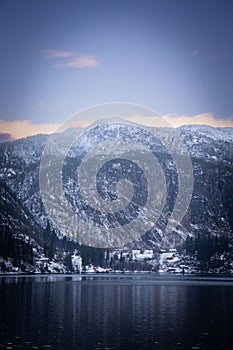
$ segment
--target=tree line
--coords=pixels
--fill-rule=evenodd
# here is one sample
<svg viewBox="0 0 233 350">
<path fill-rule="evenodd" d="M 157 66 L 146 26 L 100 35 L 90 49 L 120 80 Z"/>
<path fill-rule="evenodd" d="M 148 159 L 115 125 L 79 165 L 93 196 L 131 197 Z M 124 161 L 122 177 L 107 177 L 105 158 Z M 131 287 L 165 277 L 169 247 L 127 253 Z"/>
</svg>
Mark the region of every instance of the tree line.
<svg viewBox="0 0 233 350">
<path fill-rule="evenodd" d="M 202 261 L 206 261 L 206 262 L 210 261 L 211 257 L 215 255 L 216 254 L 221 254 L 224 252 L 228 252 L 229 250 L 229 240 L 226 236 L 222 236 L 212 235 L 209 233 L 207 234 L 198 234 L 197 236 L 193 237 L 188 236 L 185 242 L 184 248 L 185 248 L 187 254 L 192 256 L 196 256 L 197 260 Z"/>
</svg>

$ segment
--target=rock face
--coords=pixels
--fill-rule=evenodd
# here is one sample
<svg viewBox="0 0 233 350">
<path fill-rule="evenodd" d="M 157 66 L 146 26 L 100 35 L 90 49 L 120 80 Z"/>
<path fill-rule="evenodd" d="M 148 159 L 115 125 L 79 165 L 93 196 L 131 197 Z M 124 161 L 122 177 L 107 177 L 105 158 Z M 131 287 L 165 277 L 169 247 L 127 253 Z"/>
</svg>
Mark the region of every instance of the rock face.
<svg viewBox="0 0 233 350">
<path fill-rule="evenodd" d="M 148 247 L 163 246 L 174 246 L 189 235 L 208 232 L 219 235 L 226 234 L 231 236 L 233 232 L 233 132 L 233 128 L 214 128 L 206 126 L 191 126 L 180 127 L 178 131 L 190 154 L 192 165 L 194 181 L 193 193 L 189 208 L 181 223 L 175 225 L 172 232 L 164 233 L 167 217 L 172 210 L 177 197 L 177 186 L 178 182 L 176 168 L 169 153 L 162 143 L 148 137 L 147 131 L 139 131 L 140 135 L 136 136 L 135 131 L 129 126 L 125 132 L 125 137 L 131 137 L 134 141 L 138 137 L 144 140 L 144 146 L 151 149 L 161 164 L 166 177 L 167 189 L 167 196 L 162 214 L 159 219 L 138 241 L 137 245 L 143 245 Z M 8 227 L 15 235 L 24 233 L 35 239 L 44 241 L 41 233 L 46 227 L 49 217 L 45 210 L 41 197 L 39 182 L 40 164 L 42 153 L 48 140 L 54 137 L 54 142 L 59 144 L 60 135 L 50 136 L 38 135 L 15 141 L 1 144 L 0 149 L 1 166 L 0 171 L 1 208 L 0 219 L 1 226 Z M 65 158 L 63 170 L 63 187 L 65 195 L 73 209 L 84 221 L 90 211 L 87 203 L 80 196 L 80 192 L 77 183 L 77 169 L 85 155 L 91 150 L 89 135 L 83 137 L 81 142 L 72 146 Z M 116 200 L 116 183 L 124 178 L 134 183 L 134 188 L 141 190 L 145 188 L 146 180 L 142 173 L 136 169 L 129 176 L 122 160 L 121 168 L 116 161 L 107 165 L 98 173 L 99 179 L 97 185 L 101 197 L 106 201 Z M 133 210 L 140 210 L 140 206 L 144 206 L 145 198 L 140 195 L 137 199 L 138 206 L 130 207 L 126 213 L 118 219 L 118 223 L 134 219 Z M 115 224 L 112 218 L 105 213 L 102 217 L 91 213 L 92 219 L 88 221 L 92 226 L 95 219 L 100 227 L 109 224 L 106 220 L 110 220 L 111 226 Z M 129 153 L 138 152 L 133 143 L 120 154 L 109 148 L 104 150 L 110 158 L 111 154 L 118 154 L 121 160 Z M 101 132 L 98 131 L 96 145 L 105 140 L 106 130 L 102 127 Z M 115 124 L 113 132 L 116 140 L 119 136 L 119 131 L 122 125 Z M 60 230 L 51 223 L 58 237 L 63 237 L 65 230 Z M 59 157 L 59 153 L 64 153 L 62 147 L 58 147 L 53 158 Z M 72 129 L 65 132 L 65 139 L 69 140 L 70 135 L 74 132 Z M 97 158 L 102 156 L 103 149 L 100 148 Z M 164 140 L 167 134 L 165 131 L 159 131 L 163 134 Z M 171 147 L 176 148 L 175 141 Z M 48 179 L 53 187 L 52 179 Z M 88 187 L 92 185 L 87 182 Z M 59 211 L 57 215 L 59 221 Z M 61 222 L 59 227 L 63 227 Z"/>
</svg>

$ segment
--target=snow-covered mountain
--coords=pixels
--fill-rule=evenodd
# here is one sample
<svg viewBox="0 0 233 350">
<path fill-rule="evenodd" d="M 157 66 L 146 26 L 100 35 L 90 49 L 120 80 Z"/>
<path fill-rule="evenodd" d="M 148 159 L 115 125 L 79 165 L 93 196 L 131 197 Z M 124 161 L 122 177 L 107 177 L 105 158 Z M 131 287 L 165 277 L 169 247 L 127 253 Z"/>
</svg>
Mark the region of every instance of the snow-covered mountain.
<svg viewBox="0 0 233 350">
<path fill-rule="evenodd" d="M 40 164 L 42 153 L 48 141 L 52 139 L 53 146 L 52 150 L 54 158 L 59 157 L 64 157 L 63 177 L 65 194 L 78 216 L 84 210 L 86 215 L 88 211 L 79 196 L 80 192 L 76 182 L 77 168 L 84 157 L 96 146 L 107 141 L 106 135 L 126 144 L 123 151 L 117 151 L 120 158 L 129 153 L 139 152 L 135 143 L 139 141 L 152 152 L 156 155 L 162 165 L 165 175 L 168 189 L 163 214 L 155 224 L 136 244 L 147 246 L 165 245 L 173 246 L 189 235 L 208 232 L 219 235 L 224 234 L 233 235 L 233 128 L 214 128 L 207 126 L 192 125 L 180 127 L 177 131 L 185 144 L 191 157 L 194 180 L 194 185 L 192 197 L 189 208 L 181 223 L 168 234 L 164 234 L 168 212 L 172 211 L 177 195 L 175 188 L 178 182 L 176 168 L 166 146 L 173 134 L 164 129 L 155 130 L 163 142 L 149 136 L 153 129 L 136 129 L 128 125 L 114 123 L 111 130 L 103 125 L 97 126 L 94 131 L 83 135 L 81 139 L 69 148 L 69 152 L 65 154 L 71 138 L 76 131 L 72 129 L 67 130 L 61 135 L 39 135 L 1 144 L 0 149 L 1 164 L 0 173 L 2 196 L 6 196 L 6 188 L 8 196 L 6 213 L 2 212 L 0 217 L 1 225 L 11 225 L 18 234 L 26 232 L 33 237 L 41 230 L 46 228 L 49 218 L 42 201 L 39 183 Z M 108 155 L 115 154 L 114 149 L 102 146 L 95 154 L 95 158 L 102 157 L 103 152 Z M 114 185 L 113 190 L 100 183 L 103 196 L 114 196 Z M 112 186 L 118 179 L 116 169 L 111 165 L 107 179 L 115 177 Z M 169 151 L 178 153 L 176 139 L 171 139 Z M 58 236 L 61 237 L 65 234 L 51 222 Z M 135 180 L 139 187 L 142 179 L 136 171 Z M 22 205 L 28 214 L 24 212 L 19 215 L 15 208 L 19 210 Z M 98 225 L 105 224 L 106 216 L 101 223 L 102 216 Z M 132 216 L 132 210 L 127 215 Z M 93 213 L 92 221 L 96 219 Z M 125 216 L 122 220 L 129 220 Z M 135 142 L 129 143 L 129 139 Z M 63 227 L 61 222 L 59 227 Z M 139 199 L 143 202 L 143 198 Z"/>
</svg>

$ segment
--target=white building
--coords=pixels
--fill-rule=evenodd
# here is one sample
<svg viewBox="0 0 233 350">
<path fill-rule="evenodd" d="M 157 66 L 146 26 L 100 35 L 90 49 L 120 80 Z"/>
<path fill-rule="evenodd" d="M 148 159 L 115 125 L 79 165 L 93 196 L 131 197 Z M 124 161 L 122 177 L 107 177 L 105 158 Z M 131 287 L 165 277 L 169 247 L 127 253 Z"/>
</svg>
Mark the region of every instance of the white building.
<svg viewBox="0 0 233 350">
<path fill-rule="evenodd" d="M 152 258 L 154 257 L 153 250 L 145 250 L 142 254 L 140 250 L 132 250 L 132 259 L 135 260 L 154 259 Z"/>
<path fill-rule="evenodd" d="M 72 256 L 71 255 L 72 266 L 74 271 L 77 272 L 81 273 L 82 271 L 82 259 L 80 255 L 79 256 L 77 251 L 76 250 Z"/>
</svg>

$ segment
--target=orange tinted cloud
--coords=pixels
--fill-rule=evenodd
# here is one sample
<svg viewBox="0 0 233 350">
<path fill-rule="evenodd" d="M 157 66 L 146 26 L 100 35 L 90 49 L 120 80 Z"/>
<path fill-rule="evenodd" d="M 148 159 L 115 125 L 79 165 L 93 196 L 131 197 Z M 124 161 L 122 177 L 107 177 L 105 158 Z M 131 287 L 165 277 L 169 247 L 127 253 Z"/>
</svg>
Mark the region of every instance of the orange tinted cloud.
<svg viewBox="0 0 233 350">
<path fill-rule="evenodd" d="M 35 124 L 28 120 L 4 121 L 6 120 L 0 119 L 0 129 L 1 133 L 9 133 L 13 139 L 17 139 L 42 133 L 50 134 L 55 132 L 59 125 L 59 124 L 48 123 L 46 124 Z"/>
<path fill-rule="evenodd" d="M 25 137 L 42 133 L 43 134 L 50 134 L 58 131 L 58 127 L 60 132 L 61 132 L 70 127 L 85 127 L 91 124 L 91 121 L 87 120 L 79 120 L 73 124 L 65 123 L 64 125 L 56 123 L 35 124 L 29 120 L 25 120 L 7 121 L 0 119 L 0 133 L 10 134 L 12 139 L 17 139 Z M 214 118 L 211 113 L 207 113 L 194 116 L 190 116 L 184 115 L 180 116 L 164 115 L 163 117 L 170 125 L 174 127 L 178 127 L 183 125 L 196 124 L 209 125 L 215 127 L 233 127 L 233 122 L 232 118 L 226 119 L 220 119 Z M 156 116 L 145 117 L 141 116 L 133 116 L 125 119 L 142 125 L 154 127 L 159 126 L 167 126 L 165 121 L 164 125 L 161 122 L 161 118 Z"/>
<path fill-rule="evenodd" d="M 53 65 L 54 68 L 81 68 L 94 67 L 98 65 L 99 63 L 95 57 L 96 56 L 80 56 L 68 62 L 56 64 Z"/>
<path fill-rule="evenodd" d="M 195 116 L 182 115 L 180 116 L 175 116 L 168 114 L 162 116 L 163 119 L 168 122 L 171 126 L 176 128 L 177 127 L 185 125 L 195 124 L 202 125 L 208 125 L 214 127 L 233 127 L 233 119 L 231 118 L 226 119 L 216 118 L 210 113 L 202 113 L 204 114 L 199 114 Z M 157 126 L 167 126 L 161 124 L 161 118 L 157 116 L 144 117 L 140 116 L 132 116 L 134 117 L 126 118 L 137 123 L 142 124 L 146 126 L 156 127 Z"/>
<path fill-rule="evenodd" d="M 25 120 L 7 121 L 0 119 L 0 133 L 9 134 L 10 139 L 17 139 L 29 136 L 40 134 L 50 134 L 58 132 L 62 132 L 67 129 L 71 127 L 86 127 L 92 122 L 85 120 L 78 120 L 77 122 L 69 123 L 67 122 L 63 124 L 53 123 L 35 124 L 29 120 Z"/>
<path fill-rule="evenodd" d="M 95 56 L 91 55 L 77 55 L 77 53 L 70 51 L 58 50 L 52 49 L 48 49 L 46 50 L 40 50 L 39 53 L 40 54 L 44 57 L 50 59 L 54 59 L 58 58 L 63 59 L 63 62 L 56 63 L 52 65 L 52 67 L 57 68 L 81 68 L 94 67 L 98 65 L 99 63 Z M 70 60 L 66 60 L 69 59 L 70 57 Z"/>
<path fill-rule="evenodd" d="M 189 116 L 185 115 L 177 116 L 166 115 L 164 116 L 170 124 L 174 127 L 178 127 L 183 125 L 196 124 L 209 125 L 213 127 L 233 127 L 233 119 L 231 118 L 226 119 L 220 118 L 216 118 L 210 113 L 202 113 L 204 114 L 199 114 L 195 116 Z"/>
</svg>

